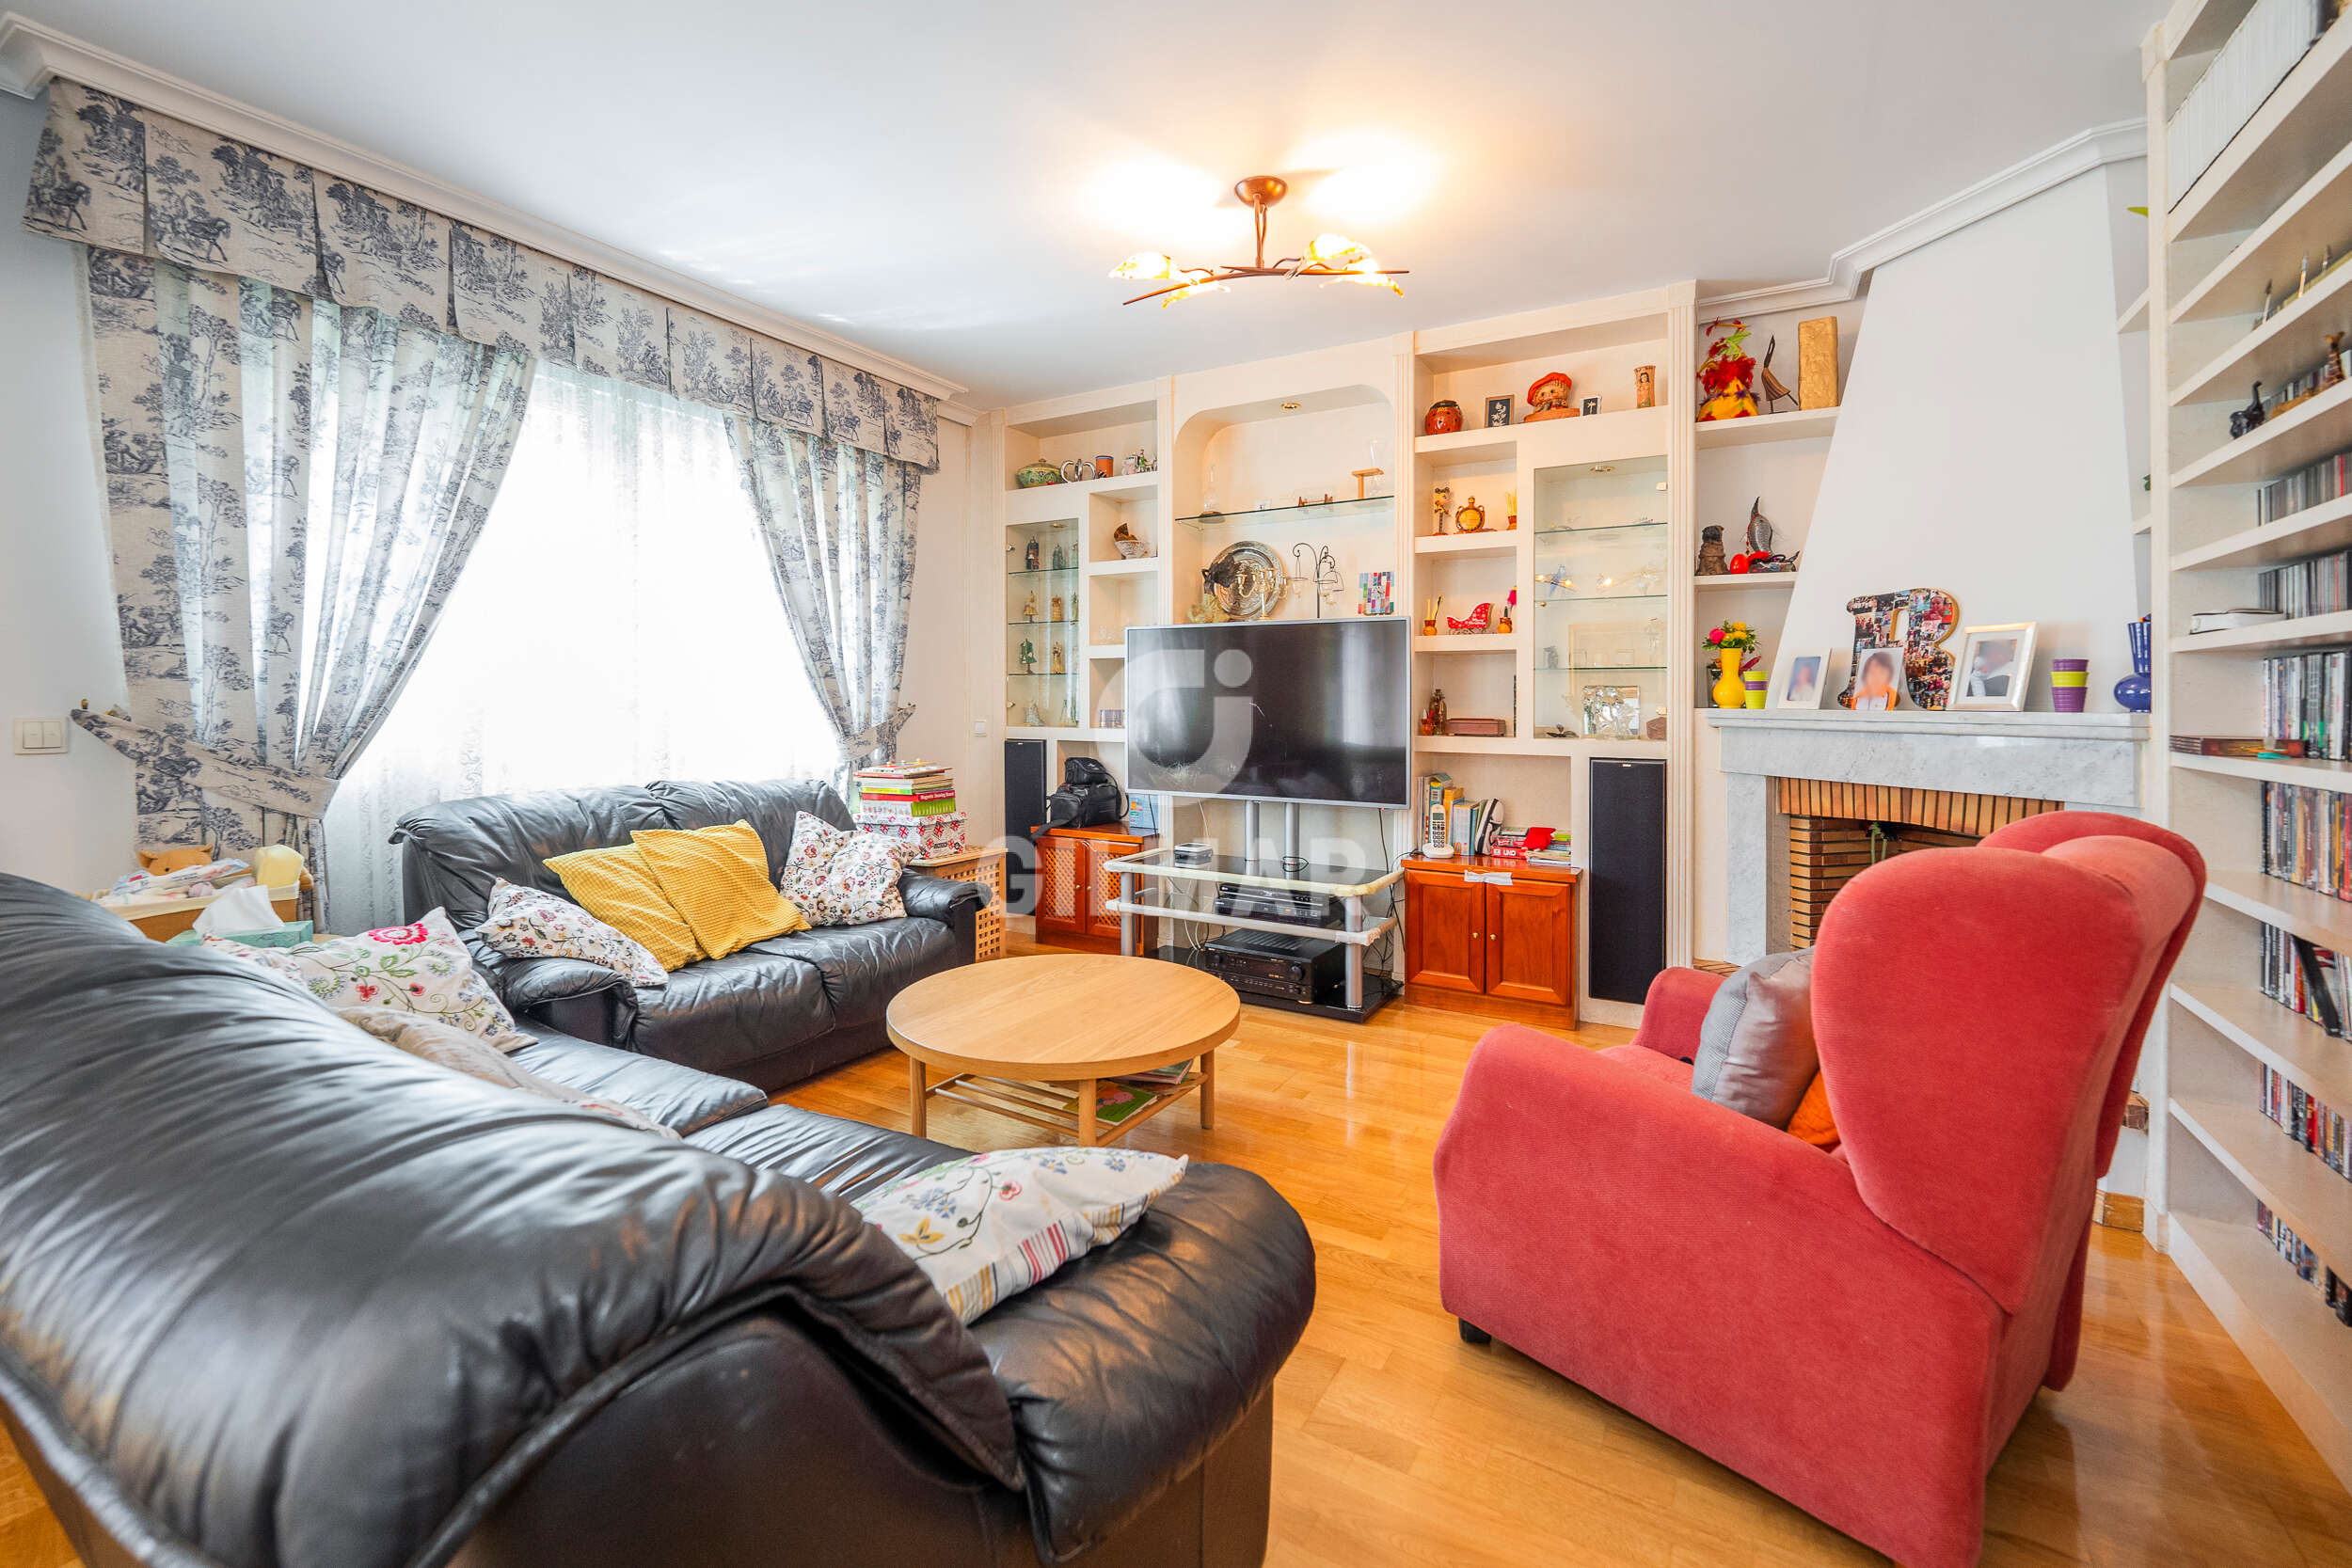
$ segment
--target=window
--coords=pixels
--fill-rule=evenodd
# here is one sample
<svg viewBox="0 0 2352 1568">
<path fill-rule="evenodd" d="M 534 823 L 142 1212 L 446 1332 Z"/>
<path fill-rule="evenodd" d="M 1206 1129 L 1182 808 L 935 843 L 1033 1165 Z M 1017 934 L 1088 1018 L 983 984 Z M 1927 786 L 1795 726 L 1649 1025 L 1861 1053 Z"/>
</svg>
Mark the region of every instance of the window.
<svg viewBox="0 0 2352 1568">
<path fill-rule="evenodd" d="M 719 412 L 541 363 L 509 473 L 427 651 L 387 721 L 342 785 L 325 821 L 329 928 L 357 931 L 400 917 L 399 849 L 386 841 L 400 816 L 436 800 L 677 778 L 762 778 L 831 774 L 839 753 L 785 618 Z"/>
</svg>

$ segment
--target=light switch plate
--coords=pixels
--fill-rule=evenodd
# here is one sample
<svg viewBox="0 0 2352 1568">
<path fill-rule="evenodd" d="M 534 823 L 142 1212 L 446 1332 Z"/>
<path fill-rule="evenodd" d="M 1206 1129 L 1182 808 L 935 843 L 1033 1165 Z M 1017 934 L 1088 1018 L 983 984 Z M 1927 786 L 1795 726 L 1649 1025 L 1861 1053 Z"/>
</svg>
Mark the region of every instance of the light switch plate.
<svg viewBox="0 0 2352 1568">
<path fill-rule="evenodd" d="M 977 720 L 973 721 L 972 732 L 975 736 L 985 737 L 989 732 L 988 722 L 984 720 Z"/>
<path fill-rule="evenodd" d="M 61 754 L 67 751 L 68 721 L 61 717 L 27 717 L 15 720 L 12 728 L 15 753 L 30 755 Z"/>
</svg>

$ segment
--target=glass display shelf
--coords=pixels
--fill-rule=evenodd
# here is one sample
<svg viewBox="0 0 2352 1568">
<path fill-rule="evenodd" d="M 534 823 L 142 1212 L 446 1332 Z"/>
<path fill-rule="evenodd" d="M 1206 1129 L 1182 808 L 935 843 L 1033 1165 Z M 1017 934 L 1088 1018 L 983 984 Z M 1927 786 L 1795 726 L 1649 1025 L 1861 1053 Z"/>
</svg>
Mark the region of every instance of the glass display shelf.
<svg viewBox="0 0 2352 1568">
<path fill-rule="evenodd" d="M 1643 592 L 1629 594 L 1554 594 L 1537 601 L 1539 607 L 1546 607 L 1557 603 L 1611 603 L 1665 599 L 1670 596 L 1662 592 Z"/>
<path fill-rule="evenodd" d="M 1565 663 L 1556 666 L 1537 666 L 1534 673 L 1538 675 L 1595 673 L 1639 673 L 1664 672 L 1670 667 L 1663 664 L 1640 664 Z"/>
<path fill-rule="evenodd" d="M 1009 621 L 1005 624 L 1009 627 L 1065 628 L 1075 629 L 1078 624 L 1075 620 L 1065 619 L 1060 621 L 1047 620 L 1016 620 Z"/>
<path fill-rule="evenodd" d="M 1244 522 L 1266 526 L 1281 522 L 1294 523 L 1382 516 L 1392 510 L 1396 497 L 1389 495 L 1304 504 L 1285 504 L 1228 512 L 1212 512 L 1176 518 L 1177 522 L 1200 531 Z"/>
<path fill-rule="evenodd" d="M 1031 569 L 1015 569 L 1009 571 L 1007 575 L 1012 578 L 1069 575 L 1078 572 L 1081 568 L 1073 566 L 1055 567 L 1048 566 Z"/>
<path fill-rule="evenodd" d="M 1587 525 L 1568 524 L 1537 528 L 1533 531 L 1539 537 L 1567 534 L 1584 535 L 1648 529 L 1663 529 L 1667 526 L 1664 520 L 1645 518 L 1628 522 Z"/>
<path fill-rule="evenodd" d="M 1009 678 L 1028 678 L 1071 679 L 1074 673 L 1068 671 L 1056 672 L 1048 670 L 1029 671 L 1013 670 L 1007 673 Z"/>
</svg>

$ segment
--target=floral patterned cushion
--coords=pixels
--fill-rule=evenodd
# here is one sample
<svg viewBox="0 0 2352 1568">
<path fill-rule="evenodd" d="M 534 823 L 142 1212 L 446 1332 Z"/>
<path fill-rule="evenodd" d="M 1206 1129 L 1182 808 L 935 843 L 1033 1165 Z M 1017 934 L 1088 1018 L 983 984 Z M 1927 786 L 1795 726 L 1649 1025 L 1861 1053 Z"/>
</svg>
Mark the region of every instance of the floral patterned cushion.
<svg viewBox="0 0 2352 1568">
<path fill-rule="evenodd" d="M 966 1323 L 1079 1256 L 1115 1240 L 1144 1214 L 1152 1201 L 1178 1182 L 1187 1168 L 1186 1159 L 1111 1148 L 1041 1148 L 999 1151 L 955 1160 L 900 1179 L 853 1202 L 869 1223 L 882 1229 L 920 1268 Z"/>
<path fill-rule="evenodd" d="M 666 986 L 666 974 L 649 949 L 570 901 L 497 879 L 488 902 L 487 918 L 472 932 L 496 953 L 516 958 L 561 957 L 585 960 L 627 976 L 638 987 L 656 990 Z"/>
<path fill-rule="evenodd" d="M 442 910 L 436 909 L 419 922 L 281 949 L 256 948 L 208 936 L 203 945 L 290 978 L 334 1011 L 368 1006 L 389 1006 L 441 1019 L 508 1053 L 533 1042 L 533 1037 L 516 1030 L 513 1017 L 474 966 L 468 949 Z"/>
<path fill-rule="evenodd" d="M 906 911 L 897 884 L 909 861 L 918 852 L 914 844 L 875 834 L 844 832 L 805 812 L 796 815 L 792 844 L 778 889 L 817 927 L 856 925 L 904 917 Z"/>
</svg>

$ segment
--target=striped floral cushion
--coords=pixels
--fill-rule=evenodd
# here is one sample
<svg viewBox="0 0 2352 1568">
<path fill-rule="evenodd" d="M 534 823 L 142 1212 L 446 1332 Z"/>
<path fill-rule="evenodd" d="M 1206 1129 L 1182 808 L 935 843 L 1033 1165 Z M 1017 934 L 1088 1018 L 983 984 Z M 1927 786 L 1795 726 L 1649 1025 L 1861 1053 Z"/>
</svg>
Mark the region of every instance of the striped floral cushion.
<svg viewBox="0 0 2352 1568">
<path fill-rule="evenodd" d="M 1117 1239 L 1185 1173 L 1187 1160 L 1113 1148 L 1037 1148 L 993 1152 L 952 1161 L 900 1179 L 854 1202 L 858 1208 L 914 1259 L 965 1323 L 1047 1276 L 1068 1260 Z"/>
</svg>

